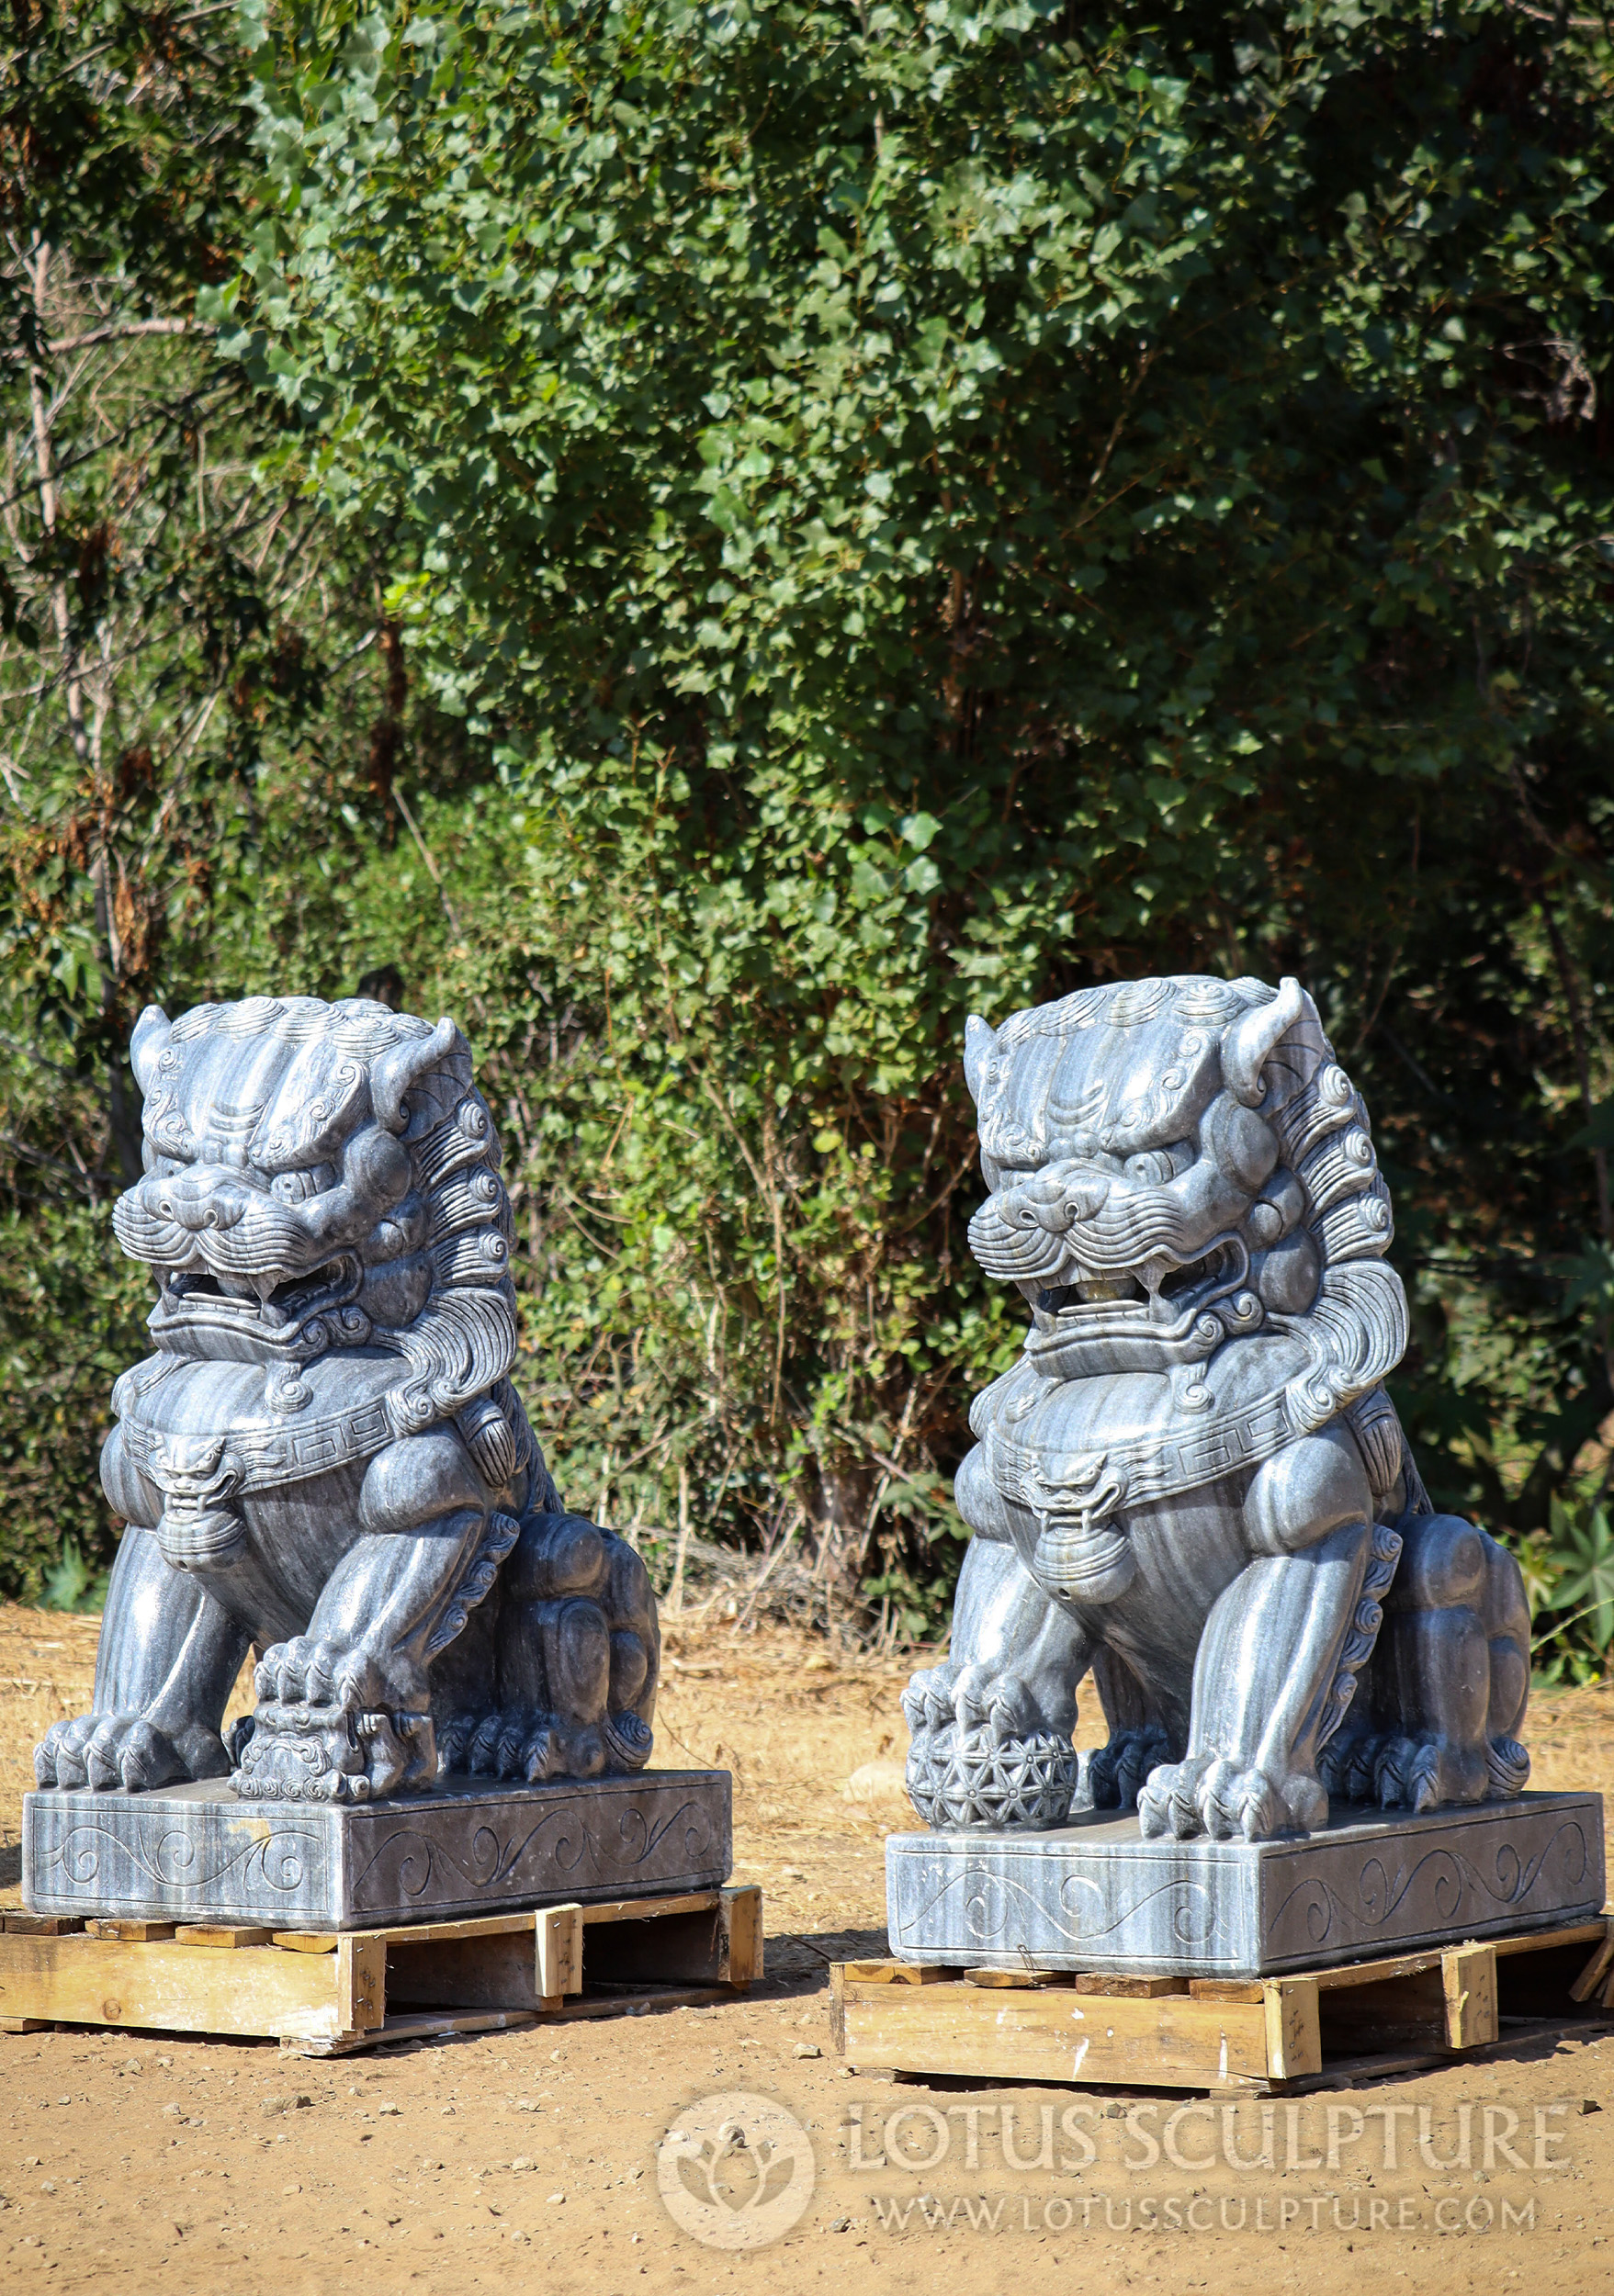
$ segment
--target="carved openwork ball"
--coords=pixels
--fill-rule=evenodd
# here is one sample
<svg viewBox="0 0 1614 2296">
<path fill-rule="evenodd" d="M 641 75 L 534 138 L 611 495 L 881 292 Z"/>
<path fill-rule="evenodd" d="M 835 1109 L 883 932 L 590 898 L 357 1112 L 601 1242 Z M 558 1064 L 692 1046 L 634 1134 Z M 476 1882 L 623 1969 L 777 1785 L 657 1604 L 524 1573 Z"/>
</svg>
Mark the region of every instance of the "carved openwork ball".
<svg viewBox="0 0 1614 2296">
<path fill-rule="evenodd" d="M 988 1725 L 963 1733 L 942 1733 L 952 1743 L 936 1747 L 931 1762 L 909 1762 L 909 1790 L 920 1813 L 932 1828 L 968 1827 L 1009 1830 L 1046 1830 L 1067 1823 L 1078 1782 L 1078 1758 L 1069 1740 L 1053 1734 L 1007 1739 L 995 1738 Z"/>
</svg>

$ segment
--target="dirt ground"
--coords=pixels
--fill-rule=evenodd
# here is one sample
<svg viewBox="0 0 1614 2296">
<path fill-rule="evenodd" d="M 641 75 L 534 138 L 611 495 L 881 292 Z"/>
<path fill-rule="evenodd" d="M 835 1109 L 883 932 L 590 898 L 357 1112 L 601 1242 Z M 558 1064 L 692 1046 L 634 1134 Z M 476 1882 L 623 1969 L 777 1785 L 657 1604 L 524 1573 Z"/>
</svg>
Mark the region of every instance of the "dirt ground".
<svg viewBox="0 0 1614 2296">
<path fill-rule="evenodd" d="M 0 2248 L 12 2287 L 292 2296 L 507 2290 L 617 2296 L 693 2288 L 901 2290 L 967 2279 L 983 2295 L 1065 2280 L 1109 2288 L 1358 2290 L 1365 2275 L 1428 2295 L 1614 2287 L 1614 2033 L 1266 2109 L 1250 2099 L 1214 2112 L 1187 2098 L 890 2080 L 839 2063 L 829 2037 L 827 1962 L 884 1951 L 882 1840 L 914 1822 L 893 1788 L 906 1744 L 897 1700 L 910 1660 L 831 1654 L 819 1638 L 686 1619 L 671 1624 L 656 1761 L 733 1770 L 738 1878 L 765 1890 L 768 1976 L 744 2003 L 473 2037 L 326 2062 L 282 2058 L 274 2045 L 66 2030 L 0 2038 Z M 784 2105 L 809 2133 L 817 2182 L 799 2221 L 773 2245 L 731 2253 L 704 2245 L 672 2222 L 658 2192 L 656 2145 L 710 2096 L 733 2090 Z M 87 1703 L 97 1621 L 0 1607 L 0 1901 L 17 1902 L 17 1840 L 29 1748 L 50 1721 Z M 1614 1695 L 1600 1689 L 1540 1698 L 1529 1722 L 1537 1784 L 1602 1788 L 1614 1780 Z"/>
</svg>

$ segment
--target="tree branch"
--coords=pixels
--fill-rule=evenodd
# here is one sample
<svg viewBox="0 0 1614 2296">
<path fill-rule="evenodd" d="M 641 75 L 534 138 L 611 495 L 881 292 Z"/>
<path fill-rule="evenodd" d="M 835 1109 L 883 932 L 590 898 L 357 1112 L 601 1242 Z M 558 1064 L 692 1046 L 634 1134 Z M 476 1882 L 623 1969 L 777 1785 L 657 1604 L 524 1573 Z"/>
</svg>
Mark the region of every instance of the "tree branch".
<svg viewBox="0 0 1614 2296">
<path fill-rule="evenodd" d="M 218 332 L 215 323 L 181 318 L 161 319 L 115 321 L 51 343 L 48 347 L 51 355 L 78 351 L 107 341 L 141 336 L 173 336 L 188 334 L 212 335 Z"/>
</svg>

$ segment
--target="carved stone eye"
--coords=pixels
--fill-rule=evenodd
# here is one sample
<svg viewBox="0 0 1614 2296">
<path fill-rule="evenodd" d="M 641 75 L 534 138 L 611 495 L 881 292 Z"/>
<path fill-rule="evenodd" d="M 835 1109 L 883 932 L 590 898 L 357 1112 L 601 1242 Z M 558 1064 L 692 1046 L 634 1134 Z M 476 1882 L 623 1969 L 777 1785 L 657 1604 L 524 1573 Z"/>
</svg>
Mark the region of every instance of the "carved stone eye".
<svg viewBox="0 0 1614 2296">
<path fill-rule="evenodd" d="M 1149 1187 L 1165 1186 L 1193 1160 L 1191 1151 L 1184 1144 L 1138 1152 L 1126 1159 L 1124 1165 L 1125 1176 L 1136 1185 Z"/>
<path fill-rule="evenodd" d="M 1282 1217 L 1276 1206 L 1266 1202 L 1258 1202 L 1253 1206 L 1248 1218 L 1248 1230 L 1251 1240 L 1260 1245 L 1274 1244 L 1283 1232 Z"/>
</svg>

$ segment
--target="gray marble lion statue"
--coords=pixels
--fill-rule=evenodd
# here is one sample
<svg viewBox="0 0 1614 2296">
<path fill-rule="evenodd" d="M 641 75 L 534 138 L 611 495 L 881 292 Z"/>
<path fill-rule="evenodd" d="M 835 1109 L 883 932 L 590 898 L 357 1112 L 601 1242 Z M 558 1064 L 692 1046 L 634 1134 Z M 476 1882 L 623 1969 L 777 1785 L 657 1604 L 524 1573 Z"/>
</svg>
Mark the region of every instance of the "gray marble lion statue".
<svg viewBox="0 0 1614 2296">
<path fill-rule="evenodd" d="M 946 1661 L 915 1675 L 907 1693 L 909 1795 L 931 1827 L 1053 1828 L 1076 1806 L 1136 1811 L 1145 1835 L 1257 1839 L 1318 1829 L 1337 1801 L 1415 1810 L 1518 1795 L 1529 1772 L 1519 1732 L 1529 1684 L 1529 1615 L 1518 1565 L 1482 1528 L 1433 1512 L 1383 1384 L 1407 1341 L 1404 1288 L 1385 1259 L 1393 1221 L 1366 1112 L 1299 984 L 1179 976 L 1095 987 L 990 1027 L 972 1019 L 965 1048 L 988 1197 L 970 1224 L 973 1255 L 988 1273 L 1020 1286 L 1033 1318 L 1021 1358 L 976 1400 L 955 1501 L 971 1530 Z M 1080 1763 L 1072 1750 L 1078 1685 L 1090 1672 L 1109 1727 L 1108 1744 Z"/>
<path fill-rule="evenodd" d="M 243 1796 L 350 1801 L 432 1785 L 447 1771 L 536 1781 L 640 1768 L 649 1753 L 660 1650 L 654 1600 L 639 1556 L 617 1536 L 563 1510 L 508 1375 L 517 1348 L 510 1217 L 496 1133 L 461 1033 L 369 1002 L 260 997 L 198 1007 L 174 1022 L 151 1007 L 135 1028 L 130 1060 L 143 1091 L 144 1176 L 114 1208 L 119 1242 L 157 1277 L 152 1355 L 119 1379 L 100 1472 L 109 1503 L 125 1520 L 101 1633 L 92 1712 L 54 1725 L 35 1754 L 40 1788 L 142 1789 L 226 1775 Z M 255 1651 L 255 1711 L 224 1742 L 220 1725 L 247 1649 Z"/>
</svg>

